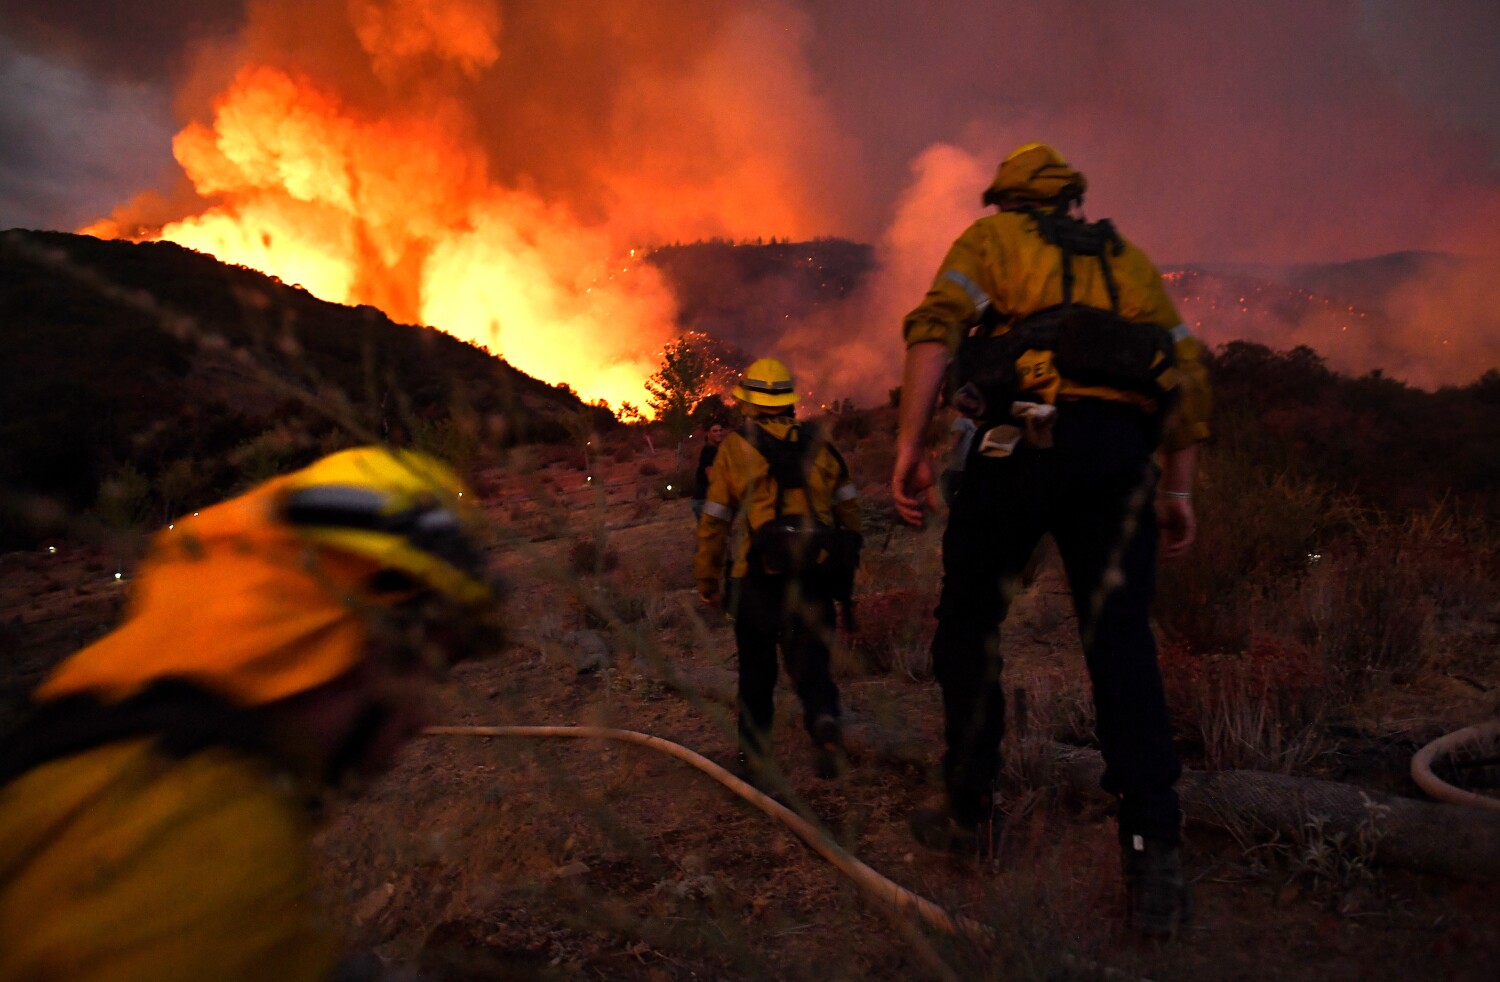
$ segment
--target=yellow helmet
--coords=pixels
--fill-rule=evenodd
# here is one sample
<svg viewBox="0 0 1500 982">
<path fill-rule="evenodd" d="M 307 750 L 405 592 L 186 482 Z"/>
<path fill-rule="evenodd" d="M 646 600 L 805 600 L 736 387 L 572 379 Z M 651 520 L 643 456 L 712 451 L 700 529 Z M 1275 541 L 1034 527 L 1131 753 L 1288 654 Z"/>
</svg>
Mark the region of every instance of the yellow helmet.
<svg viewBox="0 0 1500 982">
<path fill-rule="evenodd" d="M 372 559 L 382 570 L 397 572 L 463 603 L 476 604 L 492 599 L 491 588 L 484 575 L 482 559 L 465 530 L 460 511 L 465 486 L 447 466 L 422 453 L 364 446 L 331 455 L 288 477 L 281 487 L 281 515 L 306 541 Z"/>
<path fill-rule="evenodd" d="M 466 534 L 457 506 L 464 487 L 447 467 L 420 453 L 366 447 L 338 453 L 181 520 L 153 538 L 151 549 L 133 579 L 130 614 L 114 631 L 65 660 L 32 696 L 40 703 L 86 692 L 110 702 L 125 699 L 162 679 L 186 680 L 245 706 L 264 705 L 316 687 L 348 671 L 365 658 L 377 612 L 430 598 L 455 601 L 448 613 L 456 631 L 494 616 L 496 592 L 484 575 L 479 551 Z"/>
<path fill-rule="evenodd" d="M 982 200 L 986 205 L 999 205 L 1008 201 L 1047 202 L 1080 199 L 1087 188 L 1087 181 L 1083 174 L 1070 166 L 1056 149 L 1046 144 L 1034 142 L 1017 147 L 1002 161 L 991 184 L 984 193 Z"/>
<path fill-rule="evenodd" d="M 731 393 L 732 397 L 738 401 L 756 406 L 776 408 L 794 405 L 800 399 L 794 388 L 794 381 L 789 371 L 782 362 L 771 358 L 761 358 L 752 363 L 745 371 Z"/>
</svg>

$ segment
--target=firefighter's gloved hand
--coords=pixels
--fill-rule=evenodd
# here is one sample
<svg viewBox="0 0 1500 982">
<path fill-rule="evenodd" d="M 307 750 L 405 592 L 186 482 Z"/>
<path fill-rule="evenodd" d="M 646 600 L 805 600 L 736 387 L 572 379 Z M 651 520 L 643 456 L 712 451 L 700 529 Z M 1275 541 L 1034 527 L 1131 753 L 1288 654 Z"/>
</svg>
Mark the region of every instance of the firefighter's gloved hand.
<svg viewBox="0 0 1500 982">
<path fill-rule="evenodd" d="M 718 601 L 718 582 L 713 579 L 697 580 L 696 589 L 701 601 L 705 605 L 712 606 Z"/>
</svg>

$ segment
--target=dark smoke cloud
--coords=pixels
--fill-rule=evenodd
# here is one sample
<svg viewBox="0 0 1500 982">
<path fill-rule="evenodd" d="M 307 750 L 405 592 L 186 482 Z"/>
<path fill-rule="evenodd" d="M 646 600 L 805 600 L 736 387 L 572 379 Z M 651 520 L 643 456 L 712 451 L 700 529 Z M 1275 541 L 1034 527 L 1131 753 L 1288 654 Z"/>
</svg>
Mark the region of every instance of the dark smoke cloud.
<svg viewBox="0 0 1500 982">
<path fill-rule="evenodd" d="M 66 58 L 86 69 L 112 78 L 151 83 L 158 82 L 181 66 L 190 46 L 207 38 L 230 36 L 241 22 L 244 0 L 150 0 L 146 2 L 101 2 L 97 0 L 0 0 L 0 36 L 7 37 L 21 50 Z"/>
<path fill-rule="evenodd" d="M 112 209 L 123 193 L 170 180 L 171 153 L 163 138 L 170 133 L 169 99 L 163 89 L 139 83 L 109 84 L 64 64 L 23 55 L 0 38 L 0 92 L 10 97 L 0 99 L 0 227 L 76 227 Z"/>
</svg>

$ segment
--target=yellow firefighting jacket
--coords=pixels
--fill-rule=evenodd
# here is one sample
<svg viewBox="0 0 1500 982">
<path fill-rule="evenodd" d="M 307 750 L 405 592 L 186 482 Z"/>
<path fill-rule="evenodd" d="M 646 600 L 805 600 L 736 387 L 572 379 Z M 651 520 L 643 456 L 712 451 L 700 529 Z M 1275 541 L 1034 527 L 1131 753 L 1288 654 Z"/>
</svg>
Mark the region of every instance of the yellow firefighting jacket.
<svg viewBox="0 0 1500 982">
<path fill-rule="evenodd" d="M 732 521 L 737 511 L 746 534 L 738 537 L 731 577 L 747 576 L 750 533 L 775 517 L 776 486 L 767 461 L 741 432 L 725 437 L 711 470 L 710 485 L 700 521 L 694 573 L 700 592 L 716 590 Z M 788 489 L 783 496 L 783 515 L 806 515 L 810 509 L 820 523 L 863 531 L 857 491 L 839 457 L 826 445 L 819 448 L 810 465 L 806 489 Z M 786 440 L 798 422 L 790 416 L 772 416 L 747 421 L 747 426 L 759 426 L 777 440 Z"/>
<path fill-rule="evenodd" d="M 906 345 L 941 341 L 952 351 L 990 307 L 1000 316 L 994 334 L 1000 335 L 1031 314 L 1064 302 L 1061 250 L 1037 234 L 1035 219 L 1019 211 L 1001 211 L 976 221 L 953 243 L 924 300 L 904 319 L 903 331 Z M 1110 269 L 1118 289 L 1120 316 L 1129 321 L 1171 330 L 1174 342 L 1177 404 L 1164 425 L 1163 445 L 1170 452 L 1207 438 L 1211 398 L 1206 372 L 1201 361 L 1202 345 L 1189 333 L 1164 288 L 1159 273 L 1143 251 L 1127 242 L 1121 254 L 1109 256 Z M 1096 386 L 1082 386 L 1058 375 L 1051 365 L 1050 353 L 1027 352 L 1018 366 L 1026 387 L 1049 401 L 1089 398 L 1135 403 L 1154 413 L 1155 401 L 1139 393 Z M 1073 256 L 1073 301 L 1107 310 L 1112 307 L 1098 257 Z"/>
<path fill-rule="evenodd" d="M 0 788 L 0 981 L 161 982 L 168 980 L 327 980 L 338 958 L 334 938 L 318 917 L 310 872 L 308 816 L 267 764 L 228 749 L 208 749 L 176 761 L 159 754 L 145 738 L 109 744 L 41 765 Z"/>
</svg>

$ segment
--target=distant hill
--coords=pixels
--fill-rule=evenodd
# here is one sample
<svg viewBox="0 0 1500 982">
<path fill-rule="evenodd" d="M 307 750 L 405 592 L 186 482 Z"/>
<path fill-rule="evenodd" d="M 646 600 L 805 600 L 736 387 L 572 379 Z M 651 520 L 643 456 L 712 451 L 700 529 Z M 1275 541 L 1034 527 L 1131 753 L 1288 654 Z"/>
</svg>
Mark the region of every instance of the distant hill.
<svg viewBox="0 0 1500 982">
<path fill-rule="evenodd" d="M 483 443 L 562 438 L 584 412 L 605 425 L 612 417 L 579 401 L 570 390 L 531 378 L 481 349 L 430 328 L 393 323 L 376 309 L 327 303 L 271 277 L 166 243 L 137 244 L 57 233 L 0 232 L 0 514 L 7 496 L 47 496 L 76 511 L 121 498 L 125 521 L 144 509 L 161 518 L 350 441 L 349 433 L 326 416 L 331 407 L 377 438 L 420 445 L 461 458 Z M 1429 388 L 1468 384 L 1500 363 L 1498 302 L 1488 300 L 1500 278 L 1494 262 L 1433 253 L 1400 253 L 1352 262 L 1293 266 L 1206 264 L 1163 268 L 1183 316 L 1212 347 L 1246 340 L 1280 351 L 1311 347 L 1335 372 L 1362 375 L 1373 370 Z M 748 351 L 771 350 L 789 330 L 839 308 L 879 274 L 871 245 L 827 237 L 809 242 L 734 243 L 715 241 L 661 247 L 648 254 L 679 301 L 678 329 L 700 331 Z M 19 534 L 0 516 L 0 548 Z"/>
<path fill-rule="evenodd" d="M 1389 363 L 1404 358 L 1399 351 L 1390 350 L 1383 339 L 1396 339 L 1400 333 L 1378 305 L 1356 305 L 1341 295 L 1324 293 L 1252 272 L 1184 266 L 1163 269 L 1168 288 L 1186 324 L 1210 347 L 1238 340 L 1252 340 L 1282 350 L 1306 344 L 1332 360 L 1340 369 L 1360 374 L 1367 369 L 1366 353 L 1372 349 L 1381 352 Z"/>
<path fill-rule="evenodd" d="M 1343 262 L 1281 265 L 1267 264 L 1197 264 L 1179 269 L 1195 269 L 1211 275 L 1263 281 L 1322 296 L 1337 298 L 1362 309 L 1371 310 L 1381 308 L 1388 300 L 1392 291 L 1413 278 L 1439 272 L 1458 271 L 1484 261 L 1443 253 L 1424 251 L 1404 251 Z"/>
<path fill-rule="evenodd" d="M 1424 388 L 1469 384 L 1487 369 L 1500 366 L 1500 260 L 1427 252 L 1404 252 L 1345 262 L 1292 265 L 1248 264 L 1190 264 L 1162 267 L 1185 321 L 1212 347 L 1243 339 L 1284 350 L 1303 345 L 1316 349 L 1338 371 L 1358 375 L 1377 370 Z M 678 327 L 702 332 L 746 350 L 774 349 L 786 333 L 828 310 L 835 315 L 819 322 L 837 324 L 841 304 L 880 275 L 872 246 L 834 238 L 798 243 L 753 243 L 703 242 L 656 249 L 647 259 L 660 268 L 679 303 Z"/>
<path fill-rule="evenodd" d="M 1500 367 L 1500 259 L 1425 252 L 1402 252 L 1347 262 L 1277 266 L 1268 265 L 1198 264 L 1164 267 L 1163 272 L 1185 321 L 1211 346 L 1245 339 L 1283 350 L 1303 345 L 1316 349 L 1336 370 L 1357 375 L 1377 371 L 1427 389 L 1470 383 L 1489 369 Z"/>
<path fill-rule="evenodd" d="M 562 438 L 570 413 L 608 414 L 584 405 L 570 391 L 531 378 L 485 351 L 434 329 L 393 323 L 376 309 L 330 304 L 264 275 L 167 243 L 132 243 L 59 233 L 15 231 L 0 233 L 0 495 L 47 495 L 73 510 L 93 504 L 103 484 L 120 475 L 153 488 L 146 503 L 130 500 L 128 507 L 189 508 L 218 496 L 249 477 L 265 476 L 355 439 L 327 411 L 382 439 L 459 452 L 479 441 Z M 0 519 L 0 547 L 8 535 Z"/>
<path fill-rule="evenodd" d="M 840 303 L 852 294 L 874 269 L 874 247 L 834 237 L 798 243 L 783 242 L 735 244 L 717 241 L 662 247 L 648 254 L 647 260 L 661 269 L 679 304 L 678 327 L 701 332 L 750 351 L 772 347 L 786 329 L 819 309 Z"/>
</svg>

